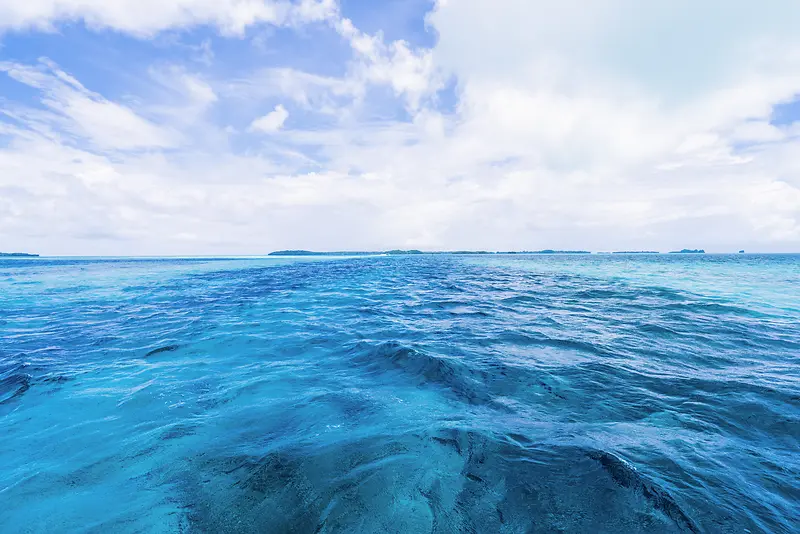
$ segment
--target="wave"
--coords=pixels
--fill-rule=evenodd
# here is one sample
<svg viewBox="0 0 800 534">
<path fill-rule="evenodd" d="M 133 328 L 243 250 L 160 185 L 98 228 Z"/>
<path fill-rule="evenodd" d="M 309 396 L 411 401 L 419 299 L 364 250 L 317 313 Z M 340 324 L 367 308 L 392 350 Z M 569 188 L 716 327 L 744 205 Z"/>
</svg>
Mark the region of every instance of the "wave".
<svg viewBox="0 0 800 534">
<path fill-rule="evenodd" d="M 365 342 L 359 342 L 349 350 L 352 364 L 360 367 L 364 372 L 373 373 L 402 372 L 404 378 L 418 385 L 437 385 L 448 389 L 459 399 L 470 404 L 490 404 L 494 401 L 482 382 L 483 373 L 469 368 L 463 363 L 451 358 L 437 356 L 392 342 L 375 345 Z"/>
<path fill-rule="evenodd" d="M 32 376 L 26 373 L 12 373 L 0 378 L 0 404 L 6 404 L 23 395 L 29 390 L 31 386 Z"/>
</svg>

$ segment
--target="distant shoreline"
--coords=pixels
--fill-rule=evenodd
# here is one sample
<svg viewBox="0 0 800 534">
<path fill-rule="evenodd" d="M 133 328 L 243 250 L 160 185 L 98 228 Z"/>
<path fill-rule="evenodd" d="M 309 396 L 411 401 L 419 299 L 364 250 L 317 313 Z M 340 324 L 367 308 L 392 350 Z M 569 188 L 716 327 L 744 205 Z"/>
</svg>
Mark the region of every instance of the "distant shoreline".
<svg viewBox="0 0 800 534">
<path fill-rule="evenodd" d="M 412 256 L 416 255 L 437 256 L 455 255 L 474 256 L 519 256 L 532 255 L 546 256 L 550 255 L 583 256 L 590 256 L 661 255 L 665 256 L 672 255 L 749 255 L 798 255 L 800 252 L 752 252 L 737 251 L 709 253 L 702 249 L 685 249 L 678 251 L 665 252 L 659 251 L 598 251 L 594 252 L 578 250 L 557 250 L 545 249 L 533 251 L 485 251 L 479 250 L 429 251 L 407 250 L 371 251 L 333 251 L 283 250 L 260 254 L 236 255 L 150 256 L 109 256 L 43 255 L 32 253 L 8 252 L 0 252 L 0 259 L 36 259 L 40 258 L 59 259 L 144 259 L 192 259 L 197 260 L 210 259 L 254 259 L 272 257 L 359 257 L 382 256 Z"/>
<path fill-rule="evenodd" d="M 637 251 L 601 251 L 589 253 L 562 253 L 506 251 L 488 252 L 474 251 L 430 251 L 417 254 L 389 254 L 385 252 L 346 251 L 338 252 L 311 252 L 295 255 L 282 250 L 270 253 L 242 255 L 144 256 L 94 256 L 25 254 L 24 256 L 5 253 L 0 254 L 0 261 L 4 260 L 8 263 L 16 261 L 24 262 L 53 261 L 163 261 L 167 260 L 186 261 L 252 260 L 285 259 L 338 259 L 375 258 L 382 257 L 409 258 L 414 256 L 431 257 L 481 257 L 506 258 L 510 261 L 516 258 L 566 259 L 571 258 L 582 261 L 595 257 L 598 261 L 604 257 L 625 261 L 626 256 L 631 261 L 635 258 L 651 258 L 654 262 L 657 257 L 665 259 L 716 257 L 729 256 L 737 256 L 741 259 L 763 256 L 800 256 L 800 252 L 736 252 L 674 253 Z"/>
<path fill-rule="evenodd" d="M 589 251 L 555 250 L 546 249 L 538 251 L 499 251 L 495 252 L 485 251 L 433 251 L 405 250 L 375 251 L 348 251 L 322 252 L 303 250 L 286 250 L 271 252 L 268 256 L 363 256 L 388 255 L 513 255 L 517 254 L 538 255 L 558 255 L 562 254 L 573 255 L 590 255 L 593 253 Z"/>
<path fill-rule="evenodd" d="M 624 255 L 629 254 L 663 254 L 658 251 L 632 251 L 594 252 L 582 250 L 561 250 L 546 249 L 533 251 L 484 251 L 480 250 L 472 251 L 467 250 L 447 251 L 394 250 L 384 251 L 342 251 L 326 252 L 303 250 L 285 250 L 270 252 L 268 256 L 302 257 L 307 256 L 353 256 L 400 255 L 577 255 L 610 254 Z M 683 249 L 682 250 L 669 252 L 669 254 L 706 254 L 704 249 Z"/>
</svg>

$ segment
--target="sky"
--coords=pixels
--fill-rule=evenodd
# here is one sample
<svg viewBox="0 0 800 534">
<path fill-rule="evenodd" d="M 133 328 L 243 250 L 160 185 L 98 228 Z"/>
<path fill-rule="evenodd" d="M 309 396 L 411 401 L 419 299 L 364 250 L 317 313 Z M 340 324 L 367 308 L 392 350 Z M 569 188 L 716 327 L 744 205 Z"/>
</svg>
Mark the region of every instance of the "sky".
<svg viewBox="0 0 800 534">
<path fill-rule="evenodd" d="M 26 251 L 52 255 L 251 255 L 282 249 L 343 250 L 421 249 L 426 250 L 517 250 L 556 249 L 615 250 L 800 251 L 800 31 L 800 4 L 795 0 L 559 0 L 4 0 L 0 0 L 0 251 Z"/>
</svg>

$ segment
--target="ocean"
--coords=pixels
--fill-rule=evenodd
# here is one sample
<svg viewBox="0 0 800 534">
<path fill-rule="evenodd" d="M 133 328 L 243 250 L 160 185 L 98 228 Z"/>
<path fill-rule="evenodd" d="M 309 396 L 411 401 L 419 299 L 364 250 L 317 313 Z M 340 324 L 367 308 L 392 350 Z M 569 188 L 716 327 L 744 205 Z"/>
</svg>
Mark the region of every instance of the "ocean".
<svg viewBox="0 0 800 534">
<path fill-rule="evenodd" d="M 343 258 L 164 259 L 43 258 L 0 259 L 0 532 L 43 532 L 489 533 L 614 532 L 792 533 L 800 531 L 800 255 L 705 255 L 477 256 L 434 255 Z"/>
</svg>

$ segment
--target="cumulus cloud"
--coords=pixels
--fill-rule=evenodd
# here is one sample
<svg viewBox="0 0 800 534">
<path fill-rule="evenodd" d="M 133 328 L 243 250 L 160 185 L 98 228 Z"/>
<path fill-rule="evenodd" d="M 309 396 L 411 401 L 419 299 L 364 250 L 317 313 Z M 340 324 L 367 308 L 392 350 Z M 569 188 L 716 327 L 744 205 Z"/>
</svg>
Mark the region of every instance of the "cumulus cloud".
<svg viewBox="0 0 800 534">
<path fill-rule="evenodd" d="M 273 133 L 277 131 L 282 127 L 289 115 L 288 111 L 281 105 L 277 105 L 274 110 L 266 115 L 256 119 L 252 122 L 249 129 L 254 132 L 269 133 Z"/>
<path fill-rule="evenodd" d="M 433 94 L 443 86 L 443 80 L 434 65 L 432 50 L 414 50 L 406 41 L 400 40 L 388 44 L 384 42 L 382 35 L 370 35 L 358 30 L 348 18 L 340 18 L 335 25 L 337 30 L 350 44 L 355 54 L 354 60 L 351 64 L 349 79 L 365 84 L 378 84 L 390 86 L 395 94 L 405 98 L 410 111 L 416 112 L 424 98 Z"/>
<path fill-rule="evenodd" d="M 800 6 L 794 2 L 773 0 L 769 9 L 746 1 L 693 3 L 656 1 L 643 5 L 636 1 L 594 2 L 571 0 L 554 5 L 548 1 L 502 0 L 489 5 L 477 0 L 441 2 L 428 20 L 441 36 L 434 53 L 439 66 L 456 76 L 462 89 L 462 110 L 475 121 L 485 121 L 522 142 L 552 154 L 567 146 L 574 163 L 583 165 L 586 157 L 618 156 L 623 159 L 667 156 L 675 145 L 700 132 L 721 132 L 749 119 L 769 117 L 773 104 L 793 98 L 799 89 L 800 38 L 793 28 L 800 22 Z"/>
</svg>

